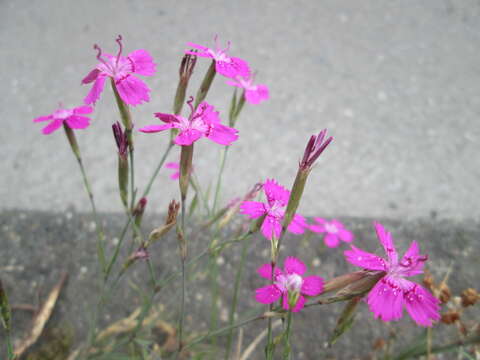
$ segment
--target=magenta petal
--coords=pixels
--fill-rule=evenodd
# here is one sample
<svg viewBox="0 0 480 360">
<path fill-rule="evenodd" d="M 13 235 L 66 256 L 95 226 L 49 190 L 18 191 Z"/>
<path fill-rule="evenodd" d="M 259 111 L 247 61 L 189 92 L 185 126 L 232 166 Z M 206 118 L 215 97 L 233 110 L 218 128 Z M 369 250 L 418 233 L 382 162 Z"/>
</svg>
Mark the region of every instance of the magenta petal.
<svg viewBox="0 0 480 360">
<path fill-rule="evenodd" d="M 83 129 L 89 126 L 91 120 L 87 117 L 78 115 L 73 115 L 71 116 L 65 120 L 69 127 L 73 129 Z"/>
<path fill-rule="evenodd" d="M 282 228 L 281 224 L 277 218 L 273 216 L 267 215 L 264 220 L 262 224 L 261 231 L 264 236 L 271 241 L 272 237 L 273 233 L 276 239 L 280 238 L 281 229 Z"/>
<path fill-rule="evenodd" d="M 89 92 L 86 97 L 85 96 L 84 102 L 86 105 L 95 104 L 103 90 L 106 78 L 106 76 L 98 76 Z"/>
<path fill-rule="evenodd" d="M 340 229 L 338 234 L 341 240 L 342 240 L 346 242 L 352 242 L 353 240 L 353 234 L 349 231 L 345 229 Z"/>
<path fill-rule="evenodd" d="M 146 76 L 151 76 L 155 74 L 156 70 L 156 65 L 153 61 L 152 57 L 146 50 L 142 49 L 138 49 L 129 54 L 128 57 L 133 63 L 133 67 L 132 72 L 138 74 Z"/>
<path fill-rule="evenodd" d="M 286 206 L 289 200 L 290 192 L 280 185 L 273 179 L 267 179 L 264 185 L 263 189 L 268 201 L 270 205 L 273 205 L 277 200 L 282 206 Z"/>
<path fill-rule="evenodd" d="M 63 119 L 55 119 L 45 127 L 42 129 L 42 133 L 46 135 L 47 135 L 58 129 L 58 128 L 62 126 L 63 122 Z"/>
<path fill-rule="evenodd" d="M 403 269 L 402 274 L 405 276 L 412 276 L 423 273 L 423 269 L 425 261 L 428 257 L 425 255 L 421 255 L 418 243 L 414 240 L 407 251 L 404 255 L 400 263 Z"/>
<path fill-rule="evenodd" d="M 230 78 L 234 78 L 240 76 L 240 77 L 249 78 L 250 76 L 250 69 L 247 62 L 242 59 L 234 57 L 230 57 L 230 61 L 216 61 L 216 71 L 220 74 L 226 77 Z"/>
<path fill-rule="evenodd" d="M 80 82 L 83 84 L 87 84 L 92 82 L 97 79 L 98 76 L 100 72 L 101 71 L 95 68 Z"/>
<path fill-rule="evenodd" d="M 271 280 L 272 278 L 272 268 L 271 263 L 266 263 L 257 269 L 257 273 L 262 277 L 266 279 Z M 282 274 L 282 270 L 277 267 L 275 267 L 274 270 L 275 276 Z"/>
<path fill-rule="evenodd" d="M 175 138 L 174 142 L 178 145 L 182 145 L 186 146 L 190 145 L 199 139 L 203 136 L 203 133 L 195 129 L 188 129 L 183 131 Z"/>
<path fill-rule="evenodd" d="M 305 228 L 309 226 L 308 225 L 304 217 L 298 214 L 294 214 L 292 221 L 289 225 L 287 229 L 290 232 L 296 234 L 302 234 L 305 232 Z"/>
<path fill-rule="evenodd" d="M 386 271 L 386 265 L 384 260 L 376 255 L 362 250 L 358 248 L 351 244 L 351 249 L 343 252 L 345 256 L 347 261 L 354 265 L 367 269 L 371 270 L 375 270 Z"/>
<path fill-rule="evenodd" d="M 169 162 L 165 164 L 165 167 L 170 169 L 174 169 L 176 170 L 180 169 L 180 164 L 177 162 Z"/>
<path fill-rule="evenodd" d="M 375 314 L 375 318 L 379 318 L 386 322 L 402 318 L 404 300 L 403 291 L 400 285 L 402 285 L 391 277 L 384 277 L 376 284 L 370 292 L 367 298 L 367 302 L 371 311 Z"/>
<path fill-rule="evenodd" d="M 439 312 L 440 308 L 438 299 L 434 297 L 431 293 L 419 285 L 414 283 L 411 290 L 405 293 L 405 304 L 408 312 L 412 318 L 418 325 L 426 327 L 432 326 L 433 322 L 439 320 L 440 316 Z"/>
<path fill-rule="evenodd" d="M 327 233 L 324 238 L 324 242 L 327 247 L 331 248 L 335 248 L 339 246 L 340 241 L 339 237 L 335 234 Z"/>
<path fill-rule="evenodd" d="M 154 114 L 157 118 L 166 123 L 170 123 L 179 122 L 176 115 L 172 114 L 162 113 L 159 112 Z"/>
<path fill-rule="evenodd" d="M 249 215 L 249 218 L 254 219 L 255 219 L 265 214 L 266 212 L 264 203 L 255 201 L 244 201 L 240 206 L 240 213 Z"/>
<path fill-rule="evenodd" d="M 323 286 L 324 282 L 322 278 L 318 276 L 312 275 L 313 276 L 304 277 L 303 282 L 301 289 L 301 293 L 305 295 L 312 296 L 316 296 L 320 294 L 323 290 Z"/>
<path fill-rule="evenodd" d="M 374 226 L 378 237 L 380 242 L 383 246 L 386 253 L 389 261 L 391 265 L 397 264 L 398 260 L 398 254 L 395 248 L 394 244 L 393 239 L 390 232 L 386 231 L 382 224 L 378 223 L 379 222 L 374 222 Z"/>
<path fill-rule="evenodd" d="M 46 116 L 41 116 L 34 119 L 33 118 L 33 122 L 41 122 L 53 119 L 53 115 L 50 115 Z"/>
<path fill-rule="evenodd" d="M 277 286 L 272 284 L 261 288 L 256 289 L 256 292 L 255 297 L 256 301 L 265 304 L 269 304 L 273 303 L 279 299 L 281 295 L 281 291 L 277 288 Z"/>
<path fill-rule="evenodd" d="M 324 225 L 311 225 L 308 227 L 310 231 L 317 233 L 324 233 L 326 231 Z"/>
<path fill-rule="evenodd" d="M 150 90 L 144 82 L 134 76 L 127 76 L 127 77 L 117 80 L 117 78 L 115 83 L 120 96 L 125 103 L 135 106 L 144 102 L 148 102 L 150 98 L 149 95 Z"/>
<path fill-rule="evenodd" d="M 305 264 L 302 261 L 295 257 L 291 256 L 290 256 L 285 259 L 284 264 L 284 268 L 285 272 L 291 274 L 291 273 L 295 273 L 299 275 L 303 275 L 306 272 L 307 268 Z"/>
<path fill-rule="evenodd" d="M 143 127 L 139 129 L 140 132 L 149 133 L 153 133 L 162 131 L 167 130 L 172 128 L 174 126 L 171 124 L 163 124 L 159 125 L 150 125 Z"/>
<path fill-rule="evenodd" d="M 81 106 L 73 109 L 74 114 L 88 114 L 92 112 L 93 110 L 94 109 L 90 106 Z"/>
<path fill-rule="evenodd" d="M 257 85 L 255 89 L 253 90 L 246 90 L 245 93 L 245 97 L 246 101 L 252 104 L 258 104 L 263 101 L 268 99 L 269 98 L 269 94 L 268 89 L 265 85 Z"/>
<path fill-rule="evenodd" d="M 205 122 L 210 123 L 214 123 L 216 124 L 221 122 L 219 115 L 219 112 L 215 110 L 214 106 L 213 106 L 209 104 L 205 101 L 201 102 L 203 103 L 200 103 L 195 112 L 193 117 L 195 118 L 197 115 L 201 115 L 201 119 Z"/>
<path fill-rule="evenodd" d="M 221 145 L 229 145 L 238 139 L 238 132 L 236 129 L 220 124 L 216 124 L 211 126 L 208 133 L 207 138 Z"/>
</svg>

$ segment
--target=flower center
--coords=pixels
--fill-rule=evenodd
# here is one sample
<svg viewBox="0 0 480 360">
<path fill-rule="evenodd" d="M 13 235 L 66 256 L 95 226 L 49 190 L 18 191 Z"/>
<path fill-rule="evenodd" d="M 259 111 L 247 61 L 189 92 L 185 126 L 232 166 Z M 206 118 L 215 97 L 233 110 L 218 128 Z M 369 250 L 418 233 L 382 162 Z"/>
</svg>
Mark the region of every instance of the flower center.
<svg viewBox="0 0 480 360">
<path fill-rule="evenodd" d="M 331 223 L 327 223 L 324 225 L 326 232 L 330 233 L 335 234 L 339 232 L 339 230 L 335 224 Z"/>
<path fill-rule="evenodd" d="M 303 280 L 301 276 L 295 273 L 291 273 L 293 274 L 282 274 L 278 276 L 277 277 L 275 283 L 279 288 L 282 292 L 286 292 L 291 293 L 299 292 L 302 286 L 303 282 Z"/>
<path fill-rule="evenodd" d="M 69 109 L 59 109 L 55 111 L 53 115 L 54 115 L 54 118 L 59 119 L 65 119 L 69 117 L 73 114 L 73 111 Z"/>
</svg>

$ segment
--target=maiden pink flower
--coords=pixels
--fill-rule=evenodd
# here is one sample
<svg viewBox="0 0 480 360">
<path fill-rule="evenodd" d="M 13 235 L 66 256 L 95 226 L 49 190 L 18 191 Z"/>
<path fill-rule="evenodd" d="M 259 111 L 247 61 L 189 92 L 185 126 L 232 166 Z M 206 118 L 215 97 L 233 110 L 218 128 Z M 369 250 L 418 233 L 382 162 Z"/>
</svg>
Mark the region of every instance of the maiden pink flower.
<svg viewBox="0 0 480 360">
<path fill-rule="evenodd" d="M 359 249 L 352 245 L 350 250 L 344 252 L 347 260 L 354 265 L 367 269 L 377 271 L 385 271 L 385 275 L 372 289 L 366 299 L 369 307 L 376 317 L 386 322 L 401 319 L 404 305 L 412 318 L 418 325 L 428 327 L 432 326 L 433 321 L 440 319 L 439 310 L 439 300 L 433 296 L 430 292 L 418 284 L 404 278 L 423 273 L 424 263 L 428 257 L 420 254 L 419 245 L 414 240 L 400 262 L 391 234 L 379 223 L 375 222 L 374 224 L 378 238 L 387 255 L 387 259 L 383 259 L 374 254 Z"/>
<path fill-rule="evenodd" d="M 274 180 L 267 179 L 263 187 L 267 202 L 248 201 L 244 201 L 240 208 L 240 213 L 249 215 L 250 219 L 255 219 L 265 215 L 265 217 L 261 229 L 262 234 L 268 239 L 271 240 L 273 234 L 277 240 L 280 236 L 286 206 L 287 206 L 290 196 L 290 192 L 280 185 Z M 287 229 L 290 232 L 296 234 L 302 234 L 307 226 L 308 226 L 304 217 L 296 213 Z"/>
<path fill-rule="evenodd" d="M 141 49 L 133 51 L 125 57 L 121 56 L 123 48 L 122 41 L 122 37 L 119 35 L 116 40 L 119 46 L 119 50 L 116 56 L 106 53 L 102 54 L 102 51 L 98 45 L 94 45 L 94 49 L 97 50 L 97 59 L 101 62 L 82 80 L 82 84 L 94 83 L 90 91 L 84 100 L 85 104 L 95 104 L 104 88 L 105 82 L 108 77 L 112 78 L 120 96 L 124 102 L 134 106 L 150 100 L 149 96 L 150 90 L 144 82 L 133 75 L 136 74 L 147 76 L 151 76 L 155 74 L 156 70 L 156 66 L 150 54 L 145 50 Z"/>
<path fill-rule="evenodd" d="M 205 137 L 221 145 L 229 145 L 238 139 L 238 130 L 221 124 L 218 111 L 215 111 L 214 107 L 205 102 L 200 103 L 195 112 L 192 105 L 193 97 L 186 103 L 190 106 L 192 112 L 189 118 L 187 119 L 179 115 L 160 113 L 155 113 L 155 116 L 165 123 L 161 125 L 149 125 L 138 130 L 147 133 L 153 133 L 175 128 L 180 130 L 179 134 L 173 141 L 178 145 L 190 145 L 202 137 Z"/>
<path fill-rule="evenodd" d="M 238 76 L 249 77 L 250 75 L 250 70 L 247 62 L 242 59 L 228 56 L 227 52 L 230 46 L 230 41 L 225 49 L 221 49 L 218 44 L 218 37 L 215 35 L 215 50 L 204 46 L 189 42 L 187 45 L 192 48 L 197 49 L 197 51 L 185 51 L 186 54 L 194 55 L 202 57 L 212 58 L 215 62 L 216 72 L 226 77 L 231 78 Z"/>
<path fill-rule="evenodd" d="M 92 113 L 93 108 L 89 106 L 84 106 L 76 107 L 72 109 L 67 109 L 60 105 L 58 109 L 54 113 L 50 115 L 37 117 L 38 118 L 33 119 L 33 122 L 51 121 L 47 126 L 42 129 L 42 134 L 49 134 L 55 131 L 62 126 L 64 122 L 72 129 L 83 129 L 89 126 L 90 122 L 90 118 L 82 115 Z"/>
<path fill-rule="evenodd" d="M 253 84 L 253 80 L 252 76 L 248 77 L 237 76 L 232 80 L 227 81 L 227 84 L 233 86 L 241 88 L 245 90 L 244 96 L 246 101 L 252 104 L 258 104 L 263 101 L 269 99 L 269 91 L 267 86 L 262 84 L 256 84 L 258 85 Z"/>
<path fill-rule="evenodd" d="M 282 297 L 282 304 L 284 309 L 289 310 L 290 308 L 289 304 L 296 303 L 290 311 L 297 312 L 304 308 L 305 300 L 304 295 L 311 296 L 318 296 L 323 290 L 323 279 L 318 276 L 314 276 L 301 277 L 307 270 L 306 264 L 294 257 L 287 257 L 284 262 L 284 270 L 274 267 L 274 283 L 264 287 L 256 289 L 255 300 L 264 304 L 270 304 L 275 302 Z M 270 262 L 261 266 L 257 271 L 260 276 L 268 280 L 272 280 L 272 267 Z"/>
<path fill-rule="evenodd" d="M 325 245 L 331 248 L 339 247 L 340 240 L 350 243 L 353 239 L 353 235 L 350 231 L 346 229 L 342 223 L 335 219 L 330 222 L 317 216 L 314 220 L 316 224 L 308 226 L 310 230 L 317 233 L 326 233 L 324 239 Z"/>
</svg>

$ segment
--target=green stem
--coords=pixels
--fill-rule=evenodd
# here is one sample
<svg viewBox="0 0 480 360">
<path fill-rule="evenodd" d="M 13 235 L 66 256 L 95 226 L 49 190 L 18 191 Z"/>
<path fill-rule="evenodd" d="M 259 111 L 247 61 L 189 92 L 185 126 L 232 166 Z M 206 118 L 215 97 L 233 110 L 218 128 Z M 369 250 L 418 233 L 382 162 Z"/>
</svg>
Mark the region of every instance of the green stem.
<svg viewBox="0 0 480 360">
<path fill-rule="evenodd" d="M 181 294 L 180 311 L 178 323 L 178 351 L 176 355 L 176 359 L 178 359 L 182 351 L 183 345 L 183 333 L 185 313 L 185 299 L 186 287 L 185 270 L 186 250 L 186 246 L 187 241 L 185 231 L 185 223 L 186 201 L 186 196 L 182 194 L 181 203 L 181 235 L 184 238 L 180 240 L 184 243 L 179 245 L 181 264 L 181 272 L 182 276 L 181 281 Z"/>
<path fill-rule="evenodd" d="M 68 125 L 64 123 L 64 128 L 66 135 L 81 171 L 83 181 L 90 203 L 96 227 L 97 237 L 97 252 L 100 265 L 103 273 L 105 270 L 105 253 L 104 246 L 105 238 L 104 231 L 98 216 L 95 203 L 93 194 L 90 183 L 86 174 L 85 168 L 84 168 L 80 151 L 75 135 L 72 129 L 68 127 Z"/>
<path fill-rule="evenodd" d="M 232 329 L 235 329 L 255 321 L 260 320 L 265 318 L 264 314 L 262 314 L 255 317 L 247 319 L 232 325 L 229 325 L 225 327 L 218 329 L 214 331 L 210 331 L 206 334 L 198 337 L 183 347 L 184 351 L 185 350 L 205 340 L 222 334 Z"/>
<path fill-rule="evenodd" d="M 291 351 L 290 338 L 292 319 L 293 319 L 291 310 L 288 311 L 287 321 L 287 325 L 285 333 L 285 343 L 284 356 L 283 354 L 284 360 L 286 360 L 290 359 Z"/>
<path fill-rule="evenodd" d="M 250 245 L 250 241 L 244 241 L 242 248 L 242 252 L 235 279 L 234 290 L 233 298 L 229 316 L 229 326 L 233 326 L 234 322 L 234 317 L 236 310 L 238 302 L 238 297 L 240 285 L 242 277 L 242 273 L 245 266 L 247 251 Z M 232 327 L 229 332 L 227 342 L 225 359 L 227 360 L 230 358 L 231 346 L 233 339 L 234 332 Z"/>
<path fill-rule="evenodd" d="M 130 196 L 131 196 L 130 206 L 130 210 L 132 213 L 135 205 L 135 194 L 136 196 L 134 178 L 135 180 L 134 173 L 134 154 L 133 147 L 129 147 L 129 151 L 130 169 L 130 182 L 131 188 L 130 192 L 131 192 Z"/>
<path fill-rule="evenodd" d="M 210 296 L 211 300 L 210 319 L 210 332 L 216 331 L 218 324 L 218 315 L 219 285 L 218 279 L 219 271 L 219 266 L 217 263 L 217 258 L 216 254 L 212 254 L 210 258 L 209 275 L 210 273 L 210 290 L 211 294 Z M 212 340 L 212 345 L 214 348 L 216 344 L 216 340 L 215 336 Z"/>
<path fill-rule="evenodd" d="M 229 147 L 230 146 L 225 146 L 221 151 L 220 167 L 219 172 L 217 176 L 216 188 L 215 189 L 214 200 L 212 208 L 212 212 L 215 213 L 217 208 L 219 197 L 221 186 L 222 178 L 226 162 L 227 155 Z"/>
<path fill-rule="evenodd" d="M 124 240 L 129 226 L 132 219 L 133 218 L 129 217 L 127 222 L 122 230 L 120 238 L 114 250 L 114 253 L 111 258 L 106 268 L 105 275 L 105 281 L 107 281 L 111 272 L 112 268 L 118 257 L 120 249 L 122 245 Z"/>
<path fill-rule="evenodd" d="M 8 360 L 15 360 L 15 358 L 13 346 L 11 340 L 11 336 L 10 331 L 7 331 L 6 334 L 6 340 L 7 352 L 7 356 Z"/>
<path fill-rule="evenodd" d="M 167 157 L 174 145 L 173 142 L 169 142 L 167 147 L 160 161 L 154 171 L 154 172 L 150 178 L 146 188 L 143 193 L 141 197 L 147 197 L 150 191 L 154 181 L 155 180 Z"/>
</svg>

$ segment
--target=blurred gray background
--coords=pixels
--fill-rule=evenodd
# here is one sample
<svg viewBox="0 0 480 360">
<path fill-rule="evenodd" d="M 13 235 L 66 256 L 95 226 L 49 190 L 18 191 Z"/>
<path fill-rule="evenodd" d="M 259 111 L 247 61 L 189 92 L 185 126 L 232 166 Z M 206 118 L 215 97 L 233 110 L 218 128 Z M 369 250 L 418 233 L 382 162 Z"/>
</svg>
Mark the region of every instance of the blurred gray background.
<svg viewBox="0 0 480 360">
<path fill-rule="evenodd" d="M 348 1 L 344 0 L 296 1 L 128 1 L 0 0 L 0 37 L 2 84 L 0 88 L 0 118 L 3 125 L 0 135 L 0 209 L 51 210 L 59 212 L 71 207 L 88 212 L 89 204 L 83 189 L 79 170 L 61 130 L 47 137 L 40 133 L 43 124 L 32 124 L 32 118 L 52 113 L 60 100 L 68 107 L 79 106 L 91 86 L 80 86 L 80 80 L 97 64 L 92 44 L 97 43 L 107 52 L 116 52 L 115 36 L 122 33 L 127 52 L 141 48 L 147 49 L 154 57 L 158 70 L 156 76 L 144 79 L 152 90 L 152 101 L 132 109 L 136 128 L 156 122 L 153 112 L 171 112 L 179 62 L 188 41 L 212 47 L 215 33 L 223 42 L 232 41 L 231 55 L 245 58 L 257 73 L 257 81 L 269 85 L 271 97 L 265 104 L 245 106 L 238 124 L 240 139 L 231 148 L 225 174 L 224 201 L 242 194 L 255 182 L 272 177 L 290 188 L 306 142 L 311 134 L 326 127 L 335 139 L 312 172 L 300 210 L 305 215 L 411 218 L 435 216 L 457 220 L 479 219 L 480 129 L 478 117 L 480 109 L 480 2 L 471 0 L 387 1 Z M 119 117 L 110 88 L 106 87 L 93 115 L 93 126 L 77 133 L 100 211 L 120 210 L 116 178 L 116 150 L 109 126 Z M 166 144 L 168 135 L 136 133 L 137 183 L 142 191 Z M 195 170 L 205 188 L 216 174 L 220 146 L 203 139 L 197 143 L 194 159 Z M 149 211 L 162 212 L 171 197 L 178 198 L 177 184 L 169 179 L 169 171 L 162 171 L 150 196 Z M 220 75 L 215 81 L 207 100 L 219 109 L 225 120 L 232 89 Z M 200 58 L 188 93 L 193 95 L 210 61 Z M 176 161 L 179 153 L 175 150 L 168 160 Z"/>
</svg>

